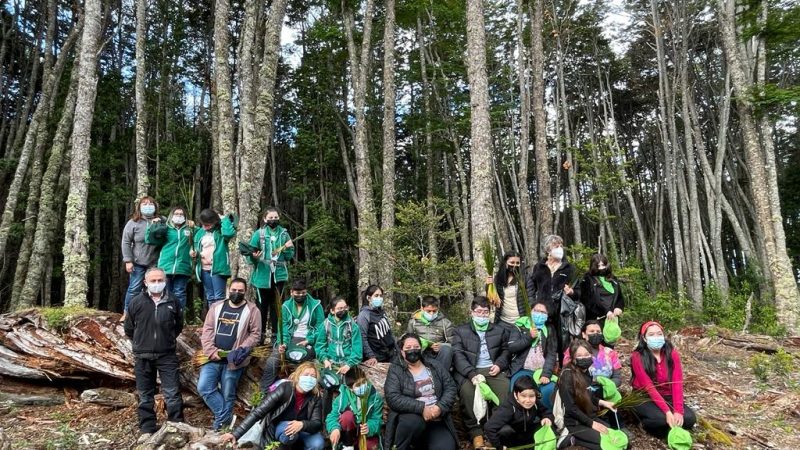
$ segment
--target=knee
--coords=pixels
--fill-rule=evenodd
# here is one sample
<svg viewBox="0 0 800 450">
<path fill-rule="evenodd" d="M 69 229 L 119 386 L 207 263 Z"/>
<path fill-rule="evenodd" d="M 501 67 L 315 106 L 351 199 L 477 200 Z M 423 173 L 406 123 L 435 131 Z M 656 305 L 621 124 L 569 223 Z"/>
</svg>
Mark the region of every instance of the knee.
<svg viewBox="0 0 800 450">
<path fill-rule="evenodd" d="M 419 435 L 425 428 L 425 422 L 421 415 L 415 414 L 401 414 L 398 420 L 397 434 L 400 436 L 407 434 L 412 435 Z"/>
<path fill-rule="evenodd" d="M 695 414 L 690 408 L 686 408 L 684 412 L 684 419 L 683 428 L 687 429 L 691 429 L 696 425 L 697 419 Z"/>
<path fill-rule="evenodd" d="M 306 438 L 304 442 L 304 446 L 305 450 L 324 450 L 325 444 L 324 440 L 320 432 L 315 434 L 311 435 Z"/>
<path fill-rule="evenodd" d="M 348 410 L 340 415 L 338 423 L 341 427 L 343 431 L 350 431 L 355 429 L 356 427 L 355 417 L 352 411 Z"/>
<path fill-rule="evenodd" d="M 498 435 L 502 438 L 509 438 L 514 436 L 518 433 L 509 425 L 505 425 L 498 431 Z"/>
</svg>

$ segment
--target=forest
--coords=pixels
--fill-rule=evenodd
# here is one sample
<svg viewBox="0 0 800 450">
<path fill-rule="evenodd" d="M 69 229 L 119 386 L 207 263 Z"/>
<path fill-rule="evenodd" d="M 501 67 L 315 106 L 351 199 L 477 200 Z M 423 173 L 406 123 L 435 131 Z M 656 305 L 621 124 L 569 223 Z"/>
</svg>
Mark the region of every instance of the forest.
<svg viewBox="0 0 800 450">
<path fill-rule="evenodd" d="M 438 295 L 449 305 L 462 305 L 484 289 L 489 248 L 496 257 L 516 249 L 529 267 L 541 258 L 543 237 L 554 233 L 564 237 L 567 257 L 584 271 L 593 252 L 607 254 L 631 302 L 631 320 L 656 316 L 671 325 L 692 321 L 779 335 L 800 333 L 800 225 L 800 5 L 790 0 L 339 0 L 4 0 L 0 13 L 0 313 L 38 306 L 80 306 L 121 312 L 127 279 L 120 252 L 121 232 L 139 197 L 153 195 L 162 214 L 179 205 L 194 219 L 205 207 L 239 215 L 238 242 L 248 242 L 268 205 L 280 209 L 282 225 L 299 238 L 291 276 L 305 278 L 318 299 L 337 293 L 352 298 L 371 282 L 388 287 L 387 310 L 398 316 L 416 310 L 418 295 Z M 199 316 L 199 285 L 193 285 L 188 315 Z M 242 258 L 233 261 L 233 271 L 246 278 L 250 268 Z"/>
</svg>

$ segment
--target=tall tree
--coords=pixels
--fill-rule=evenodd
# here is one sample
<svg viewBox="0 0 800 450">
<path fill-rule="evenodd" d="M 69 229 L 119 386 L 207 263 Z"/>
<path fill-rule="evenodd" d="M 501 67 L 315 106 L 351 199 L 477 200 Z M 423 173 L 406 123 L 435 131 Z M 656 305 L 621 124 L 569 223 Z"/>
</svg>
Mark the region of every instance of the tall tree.
<svg viewBox="0 0 800 450">
<path fill-rule="evenodd" d="M 395 227 L 395 172 L 396 168 L 395 158 L 396 132 L 395 128 L 396 112 L 395 51 L 395 29 L 396 25 L 395 12 L 395 0 L 386 0 L 385 5 L 384 42 L 383 51 L 384 55 L 383 68 L 383 121 L 382 125 L 383 143 L 383 164 L 382 168 L 383 178 L 381 220 L 382 235 L 386 236 Z M 394 284 L 394 263 L 388 257 L 382 269 L 381 285 L 387 287 Z M 392 253 L 392 243 L 388 239 L 386 251 Z"/>
<path fill-rule="evenodd" d="M 146 84 L 147 72 L 145 56 L 145 51 L 147 39 L 147 18 L 148 0 L 136 0 L 136 36 L 135 53 L 136 67 L 135 90 L 136 116 L 135 132 L 136 154 L 136 190 L 138 199 L 148 194 L 150 186 L 148 174 L 148 164 L 146 114 Z"/>
<path fill-rule="evenodd" d="M 537 199 L 537 214 L 539 221 L 539 235 L 537 242 L 548 234 L 553 233 L 553 209 L 547 146 L 546 123 L 546 113 L 544 105 L 545 92 L 544 83 L 544 63 L 543 28 L 545 11 L 543 0 L 532 0 L 533 8 L 531 23 L 531 71 L 532 83 L 531 94 L 534 123 L 534 150 L 536 165 Z"/>
<path fill-rule="evenodd" d="M 517 0 L 516 4 L 517 12 L 517 69 L 520 108 L 519 117 L 519 169 L 517 173 L 517 178 L 521 229 L 524 246 L 524 255 L 529 264 L 536 260 L 537 251 L 536 246 L 536 236 L 534 218 L 531 203 L 528 177 L 530 134 L 530 89 L 527 59 L 528 52 L 524 40 L 525 22 L 524 24 L 525 10 L 523 0 Z"/>
</svg>

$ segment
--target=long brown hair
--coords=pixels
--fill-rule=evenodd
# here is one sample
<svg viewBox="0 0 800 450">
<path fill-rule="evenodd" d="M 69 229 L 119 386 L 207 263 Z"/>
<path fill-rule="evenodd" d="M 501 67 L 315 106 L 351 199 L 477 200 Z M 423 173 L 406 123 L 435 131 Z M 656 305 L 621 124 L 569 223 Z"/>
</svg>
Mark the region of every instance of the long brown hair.
<svg viewBox="0 0 800 450">
<path fill-rule="evenodd" d="M 318 369 L 313 362 L 308 361 L 299 365 L 296 370 L 289 375 L 288 378 L 295 388 L 298 386 L 299 380 L 303 372 L 307 369 L 313 369 L 315 372 L 315 377 L 319 380 L 320 374 Z M 319 384 L 317 384 L 312 390 L 313 395 L 320 396 L 321 392 L 319 388 Z"/>
<path fill-rule="evenodd" d="M 570 361 L 566 368 L 572 369 L 572 384 L 573 394 L 577 405 L 586 415 L 591 415 L 592 411 L 592 404 L 588 389 L 589 387 L 581 370 L 576 365 L 576 353 L 579 348 L 584 347 L 591 355 L 591 345 L 586 341 L 582 339 L 573 339 L 569 349 L 570 355 Z"/>
<path fill-rule="evenodd" d="M 148 201 L 155 205 L 156 209 L 156 213 L 158 212 L 159 206 L 155 199 L 149 196 L 144 196 L 137 200 L 134 205 L 134 210 L 130 217 L 130 220 L 138 221 L 144 218 L 141 213 L 140 208 L 143 201 Z"/>
</svg>

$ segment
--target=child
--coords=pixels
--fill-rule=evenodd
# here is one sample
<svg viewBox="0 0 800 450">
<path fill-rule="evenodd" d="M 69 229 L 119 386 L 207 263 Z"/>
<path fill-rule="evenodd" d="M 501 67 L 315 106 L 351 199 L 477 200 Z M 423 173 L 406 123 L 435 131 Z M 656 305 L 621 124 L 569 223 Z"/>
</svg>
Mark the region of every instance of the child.
<svg viewBox="0 0 800 450">
<path fill-rule="evenodd" d="M 450 370 L 453 356 L 451 344 L 453 333 L 453 324 L 440 310 L 440 304 L 438 299 L 432 296 L 426 296 L 422 298 L 422 309 L 416 312 L 409 321 L 407 328 L 407 333 L 414 333 L 430 343 L 424 351 L 426 356 L 436 359 L 446 370 Z"/>
<path fill-rule="evenodd" d="M 366 379 L 362 378 L 354 383 L 352 390 L 345 385 L 340 386 L 340 394 L 333 402 L 332 409 L 326 419 L 326 426 L 332 446 L 335 450 L 337 444 L 352 447 L 357 446 L 360 435 L 367 435 L 367 450 L 374 450 L 380 447 L 380 434 L 382 426 L 383 399 L 372 385 Z M 366 401 L 366 422 L 361 423 L 363 401 Z"/>
<path fill-rule="evenodd" d="M 538 393 L 536 385 L 531 377 L 519 377 L 513 385 L 513 395 L 508 397 L 505 402 L 498 408 L 494 412 L 487 422 L 484 428 L 487 439 L 496 448 L 524 446 L 533 444 L 533 435 L 540 427 L 552 425 L 554 419 L 552 413 L 537 398 Z"/>
</svg>

